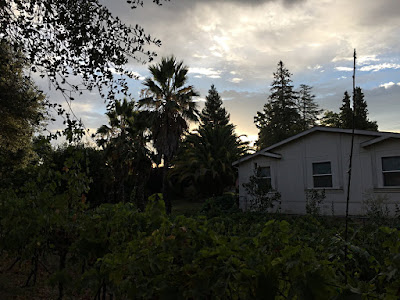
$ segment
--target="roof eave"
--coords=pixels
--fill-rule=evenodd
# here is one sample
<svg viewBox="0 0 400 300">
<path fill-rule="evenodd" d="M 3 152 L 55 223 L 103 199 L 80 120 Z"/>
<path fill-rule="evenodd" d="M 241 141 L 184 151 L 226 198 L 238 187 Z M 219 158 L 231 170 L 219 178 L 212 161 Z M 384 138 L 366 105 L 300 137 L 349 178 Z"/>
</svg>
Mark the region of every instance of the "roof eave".
<svg viewBox="0 0 400 300">
<path fill-rule="evenodd" d="M 236 166 L 243 162 L 244 162 L 257 156 L 263 156 L 271 158 L 280 159 L 283 157 L 279 154 L 269 152 L 267 153 L 261 153 L 261 151 L 260 151 L 253 154 L 240 159 L 232 163 L 232 166 Z"/>
</svg>

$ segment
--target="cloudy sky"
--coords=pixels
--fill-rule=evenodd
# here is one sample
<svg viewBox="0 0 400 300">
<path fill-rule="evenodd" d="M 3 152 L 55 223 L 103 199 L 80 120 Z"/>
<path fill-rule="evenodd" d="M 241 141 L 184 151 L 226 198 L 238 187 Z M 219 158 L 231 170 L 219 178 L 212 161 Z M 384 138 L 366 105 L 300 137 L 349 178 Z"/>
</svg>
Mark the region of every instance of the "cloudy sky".
<svg viewBox="0 0 400 300">
<path fill-rule="evenodd" d="M 338 111 L 340 106 L 344 91 L 352 89 L 352 54 L 355 47 L 358 55 L 357 65 L 356 84 L 363 89 L 368 105 L 370 120 L 377 120 L 380 130 L 400 132 L 400 0 L 367 1 L 363 0 L 218 0 L 172 0 L 159 7 L 146 0 L 143 8 L 131 10 L 124 0 L 102 2 L 115 14 L 127 23 L 141 25 L 146 32 L 162 40 L 162 47 L 149 48 L 159 53 L 156 62 L 163 56 L 174 55 L 189 67 L 189 84 L 194 85 L 201 95 L 198 101 L 201 109 L 208 90 L 213 83 L 222 97 L 238 134 L 248 134 L 249 139 L 255 139 L 258 132 L 253 122 L 253 117 L 266 103 L 273 74 L 280 59 L 292 74 L 293 83 L 296 88 L 303 83 L 313 86 L 313 91 L 321 108 Z M 107 122 L 104 116 L 105 106 L 96 94 L 90 94 L 74 102 L 73 108 L 88 128 L 94 129 Z M 132 94 L 136 96 L 142 87 L 141 82 L 148 75 L 147 66 L 131 62 L 127 68 L 138 73 L 141 80 L 131 82 Z"/>
</svg>

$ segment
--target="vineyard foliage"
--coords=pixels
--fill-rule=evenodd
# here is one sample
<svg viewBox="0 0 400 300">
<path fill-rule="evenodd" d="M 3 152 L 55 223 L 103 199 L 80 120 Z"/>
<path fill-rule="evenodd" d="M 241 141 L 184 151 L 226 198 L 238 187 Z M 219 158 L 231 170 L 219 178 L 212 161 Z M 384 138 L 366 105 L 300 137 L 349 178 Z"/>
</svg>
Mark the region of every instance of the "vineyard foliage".
<svg viewBox="0 0 400 300">
<path fill-rule="evenodd" d="M 193 217 L 166 215 L 161 193 L 150 197 L 145 211 L 141 212 L 131 203 L 104 204 L 92 209 L 86 204 L 85 195 L 89 182 L 82 167 L 85 153 L 77 151 L 71 159 L 67 159 L 63 171 L 54 171 L 43 165 L 31 170 L 31 177 L 20 190 L 3 189 L 0 198 L 1 230 L 1 254 L 20 261 L 29 261 L 32 268 L 26 283 L 31 286 L 36 280 L 48 280 L 49 285 L 58 286 L 60 298 L 66 295 L 76 298 L 89 294 L 100 299 L 100 295 L 117 299 L 398 299 L 400 282 L 400 232 L 396 227 L 396 219 L 384 224 L 354 221 L 350 229 L 350 240 L 346 243 L 343 238 L 344 219 L 328 219 L 318 216 L 289 217 L 284 215 L 252 212 L 240 212 L 236 209 L 216 209 L 219 199 L 209 201 L 202 212 Z M 48 278 L 44 279 L 38 270 L 45 267 L 50 274 Z M 347 258 L 344 253 L 347 245 Z"/>
</svg>

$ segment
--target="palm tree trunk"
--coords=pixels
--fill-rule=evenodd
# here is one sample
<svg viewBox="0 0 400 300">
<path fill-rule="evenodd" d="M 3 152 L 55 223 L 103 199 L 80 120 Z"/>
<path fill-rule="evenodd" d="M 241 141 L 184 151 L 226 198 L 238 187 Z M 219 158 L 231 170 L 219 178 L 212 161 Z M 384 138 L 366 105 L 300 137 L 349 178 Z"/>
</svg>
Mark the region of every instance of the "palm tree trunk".
<svg viewBox="0 0 400 300">
<path fill-rule="evenodd" d="M 66 261 L 67 251 L 64 249 L 62 249 L 60 254 L 59 268 L 59 272 L 64 271 L 66 266 Z M 58 300 L 62 300 L 64 295 L 64 285 L 63 281 L 59 280 L 58 285 L 59 294 L 58 296 Z"/>
<path fill-rule="evenodd" d="M 133 198 L 136 204 L 138 209 L 143 212 L 145 208 L 144 189 L 144 183 L 142 183 L 147 181 L 143 180 L 139 181 L 138 177 L 135 181 L 135 186 L 132 192 L 134 196 L 134 198 Z M 132 193 L 131 196 L 132 198 Z"/>
<path fill-rule="evenodd" d="M 169 191 L 168 182 L 168 172 L 169 162 L 168 160 L 164 158 L 163 176 L 162 191 L 163 197 L 165 204 L 166 209 L 166 213 L 169 215 L 171 214 L 172 206 L 168 191 Z"/>
</svg>

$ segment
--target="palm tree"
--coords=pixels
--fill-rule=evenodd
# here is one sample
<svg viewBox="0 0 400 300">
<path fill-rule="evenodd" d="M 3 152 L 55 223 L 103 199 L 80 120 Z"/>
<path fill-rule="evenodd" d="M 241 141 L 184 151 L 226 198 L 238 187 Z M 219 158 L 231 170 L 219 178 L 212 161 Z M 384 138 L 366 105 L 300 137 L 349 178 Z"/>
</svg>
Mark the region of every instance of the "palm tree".
<svg viewBox="0 0 400 300">
<path fill-rule="evenodd" d="M 97 140 L 98 145 L 102 146 L 107 144 L 109 140 L 122 136 L 122 137 L 126 137 L 129 129 L 134 122 L 135 102 L 129 101 L 125 98 L 122 102 L 120 101 L 115 101 L 110 108 L 106 114 L 109 121 L 109 125 L 102 125 L 96 132 L 102 137 Z"/>
<path fill-rule="evenodd" d="M 148 142 L 148 136 L 146 132 L 148 124 L 136 107 L 135 102 L 124 99 L 122 102 L 118 101 L 114 102 L 112 107 L 106 114 L 109 120 L 109 125 L 103 125 L 97 130 L 97 134 L 101 137 L 97 141 L 98 145 L 104 148 L 114 175 L 114 181 L 117 188 L 116 195 L 118 200 L 125 202 L 126 198 L 125 186 L 129 178 L 132 179 L 134 198 L 139 209 L 144 210 L 144 187 L 150 174 L 151 166 L 151 154 L 146 145 Z"/>
<path fill-rule="evenodd" d="M 192 101 L 192 98 L 199 95 L 192 86 L 186 85 L 188 68 L 182 62 L 177 62 L 174 56 L 166 58 L 162 58 L 161 63 L 148 67 L 153 78 L 146 78 L 143 84 L 147 87 L 145 90 L 145 98 L 139 101 L 140 105 L 145 108 L 149 119 L 152 123 L 151 130 L 155 149 L 157 150 L 159 158 L 163 160 L 164 167 L 163 172 L 163 184 L 162 191 L 167 213 L 171 213 L 171 202 L 168 196 L 168 188 L 167 173 L 172 159 L 176 153 L 182 135 L 188 128 L 188 121 L 198 121 L 198 112 L 196 107 L 196 103 Z"/>
</svg>

